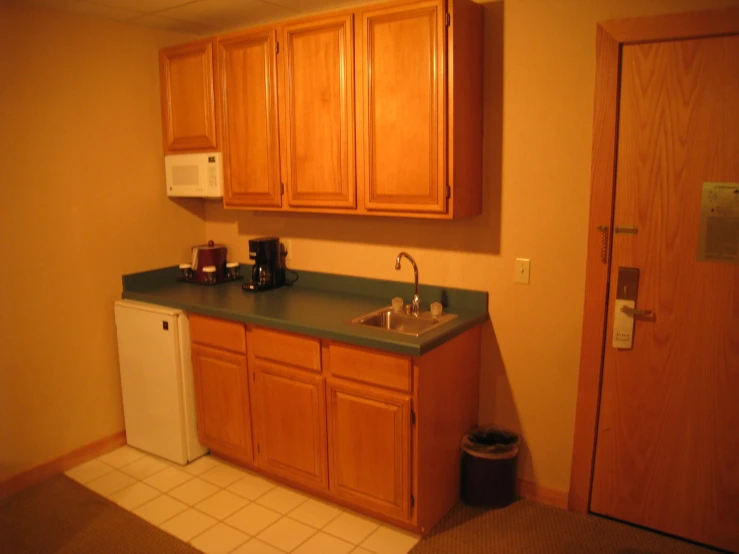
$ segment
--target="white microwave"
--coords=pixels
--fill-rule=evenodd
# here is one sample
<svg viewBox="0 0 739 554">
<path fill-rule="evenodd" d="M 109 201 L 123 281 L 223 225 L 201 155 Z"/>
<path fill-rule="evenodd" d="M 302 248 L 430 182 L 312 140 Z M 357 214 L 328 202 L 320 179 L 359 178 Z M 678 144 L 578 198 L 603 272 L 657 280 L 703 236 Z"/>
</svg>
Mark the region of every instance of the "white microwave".
<svg viewBox="0 0 739 554">
<path fill-rule="evenodd" d="M 205 153 L 179 154 L 165 155 L 165 167 L 167 195 L 171 197 L 203 197 L 211 198 L 223 196 L 222 163 L 222 154 L 218 152 L 209 152 Z"/>
</svg>

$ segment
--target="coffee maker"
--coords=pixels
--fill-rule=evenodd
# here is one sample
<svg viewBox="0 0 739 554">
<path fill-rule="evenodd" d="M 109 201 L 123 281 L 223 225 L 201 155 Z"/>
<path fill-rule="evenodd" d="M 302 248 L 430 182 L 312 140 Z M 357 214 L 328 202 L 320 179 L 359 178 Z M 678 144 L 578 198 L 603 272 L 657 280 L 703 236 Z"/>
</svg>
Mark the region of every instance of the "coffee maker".
<svg viewBox="0 0 739 554">
<path fill-rule="evenodd" d="M 268 290 L 282 286 L 285 282 L 285 270 L 282 262 L 281 249 L 279 238 L 272 237 L 254 239 L 249 241 L 249 258 L 253 261 L 251 281 L 243 284 L 242 289 L 249 291 L 259 291 Z"/>
</svg>

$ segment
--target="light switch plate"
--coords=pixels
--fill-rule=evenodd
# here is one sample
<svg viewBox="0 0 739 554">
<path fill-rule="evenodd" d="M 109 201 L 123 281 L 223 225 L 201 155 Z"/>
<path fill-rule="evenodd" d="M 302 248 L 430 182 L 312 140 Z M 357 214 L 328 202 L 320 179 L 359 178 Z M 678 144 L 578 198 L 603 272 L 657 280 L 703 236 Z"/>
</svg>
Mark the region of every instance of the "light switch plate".
<svg viewBox="0 0 739 554">
<path fill-rule="evenodd" d="M 530 284 L 530 259 L 524 258 L 516 258 L 515 265 L 515 269 L 514 282 L 520 284 Z"/>
</svg>

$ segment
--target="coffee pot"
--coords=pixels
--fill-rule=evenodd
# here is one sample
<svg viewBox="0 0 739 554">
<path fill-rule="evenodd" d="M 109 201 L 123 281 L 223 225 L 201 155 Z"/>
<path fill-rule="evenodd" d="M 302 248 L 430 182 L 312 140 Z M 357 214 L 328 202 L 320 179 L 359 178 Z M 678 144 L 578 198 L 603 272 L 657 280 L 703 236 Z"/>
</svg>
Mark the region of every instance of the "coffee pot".
<svg viewBox="0 0 739 554">
<path fill-rule="evenodd" d="M 285 272 L 281 257 L 281 251 L 279 238 L 273 237 L 266 237 L 254 239 L 249 241 L 249 257 L 253 262 L 251 277 L 251 281 L 243 285 L 244 290 L 255 291 L 267 290 L 282 286 L 285 281 Z"/>
</svg>

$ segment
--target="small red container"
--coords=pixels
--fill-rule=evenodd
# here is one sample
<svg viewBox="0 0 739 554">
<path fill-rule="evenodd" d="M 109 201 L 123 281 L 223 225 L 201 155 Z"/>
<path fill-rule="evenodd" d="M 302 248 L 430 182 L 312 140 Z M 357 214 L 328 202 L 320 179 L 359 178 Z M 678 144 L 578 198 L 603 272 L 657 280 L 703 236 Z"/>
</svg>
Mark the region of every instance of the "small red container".
<svg viewBox="0 0 739 554">
<path fill-rule="evenodd" d="M 197 245 L 192 248 L 192 269 L 193 275 L 192 280 L 203 284 L 206 280 L 203 268 L 209 266 L 216 266 L 216 282 L 220 282 L 224 280 L 226 275 L 227 249 L 225 245 L 214 244 L 214 241 L 209 241 L 207 245 Z"/>
</svg>

